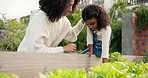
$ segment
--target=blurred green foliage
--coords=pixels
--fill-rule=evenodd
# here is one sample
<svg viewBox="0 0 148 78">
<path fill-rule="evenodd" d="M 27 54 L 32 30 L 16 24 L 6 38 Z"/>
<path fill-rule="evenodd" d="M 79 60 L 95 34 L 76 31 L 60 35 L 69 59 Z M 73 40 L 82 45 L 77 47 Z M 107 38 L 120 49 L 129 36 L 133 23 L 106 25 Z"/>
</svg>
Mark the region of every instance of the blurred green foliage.
<svg viewBox="0 0 148 78">
<path fill-rule="evenodd" d="M 129 1 L 125 0 L 117 0 L 117 2 L 113 4 L 112 8 L 110 10 L 109 14 L 111 18 L 111 20 L 118 20 L 116 19 L 121 18 L 123 13 L 133 12 L 133 9 L 127 9 L 126 7 L 128 6 L 127 2 Z"/>
<path fill-rule="evenodd" d="M 121 53 L 117 52 L 112 52 L 114 53 L 110 53 L 109 58 L 109 62 L 125 62 L 129 59 L 127 58 L 122 58 L 122 57 Z"/>
<path fill-rule="evenodd" d="M 27 26 L 28 25 L 24 24 L 24 23 L 21 19 L 18 23 L 18 21 L 15 20 L 17 19 L 10 20 L 5 17 L 5 15 L 2 15 L 2 18 L 0 24 L 1 25 L 0 28 L 0 50 L 3 51 L 16 51 L 19 45 L 22 40 L 23 36 L 24 38 L 25 30 Z"/>
<path fill-rule="evenodd" d="M 0 78 L 20 78 L 18 75 L 14 74 L 10 74 L 0 73 Z"/>
<path fill-rule="evenodd" d="M 112 30 L 113 38 L 111 42 L 110 48 L 110 52 L 116 52 L 117 51 L 121 53 L 122 48 L 121 44 L 122 46 L 122 28 L 121 30 L 122 26 L 121 22 L 120 22 L 116 20 L 115 20 L 113 21 L 112 22 L 111 26 Z"/>
<path fill-rule="evenodd" d="M 136 26 L 136 29 L 139 31 L 143 31 L 141 30 L 145 29 L 148 24 L 148 6 L 142 5 L 142 4 L 136 8 L 135 12 L 138 16 L 138 24 L 140 25 Z"/>
</svg>

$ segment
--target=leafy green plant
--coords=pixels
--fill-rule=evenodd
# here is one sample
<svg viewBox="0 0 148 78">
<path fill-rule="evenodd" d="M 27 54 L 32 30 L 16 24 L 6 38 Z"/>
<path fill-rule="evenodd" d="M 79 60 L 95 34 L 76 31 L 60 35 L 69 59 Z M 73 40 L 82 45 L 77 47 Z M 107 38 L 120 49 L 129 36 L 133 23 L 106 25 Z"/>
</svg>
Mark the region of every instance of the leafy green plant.
<svg viewBox="0 0 148 78">
<path fill-rule="evenodd" d="M 147 66 L 148 68 L 148 63 L 145 63 L 141 62 L 140 64 L 136 64 L 133 62 L 116 62 L 110 63 L 112 62 L 108 63 L 110 62 L 107 63 L 98 65 L 91 68 L 93 70 L 91 71 L 97 74 L 97 77 L 95 78 L 147 78 L 148 76 L 148 70 Z"/>
<path fill-rule="evenodd" d="M 148 63 L 144 63 L 142 62 L 138 64 L 136 64 L 133 62 L 107 62 L 109 63 L 105 63 L 91 67 L 91 70 L 93 71 L 89 72 L 86 73 L 84 69 L 58 69 L 52 72 L 49 72 L 46 74 L 45 75 L 41 73 L 39 73 L 39 78 L 147 78 L 148 76 Z"/>
<path fill-rule="evenodd" d="M 113 52 L 115 53 L 110 53 L 109 58 L 109 62 L 123 62 L 127 61 L 127 58 L 125 58 L 123 59 L 121 54 L 118 52 Z"/>
<path fill-rule="evenodd" d="M 136 29 L 139 31 L 143 31 L 141 30 L 145 29 L 148 24 L 148 6 L 145 6 L 141 4 L 135 11 L 135 12 L 138 16 L 138 24 L 140 25 L 136 26 Z"/>
<path fill-rule="evenodd" d="M 52 72 L 48 72 L 48 73 L 44 75 L 41 73 L 39 73 L 39 75 L 40 77 L 38 78 L 86 78 L 86 74 L 85 69 L 68 69 L 64 68 L 66 69 L 58 69 Z"/>
<path fill-rule="evenodd" d="M 144 56 L 143 59 L 144 64 L 145 63 L 148 62 L 148 56 Z"/>
<path fill-rule="evenodd" d="M 14 74 L 8 74 L 0 73 L 0 78 L 20 78 L 18 75 Z"/>
</svg>

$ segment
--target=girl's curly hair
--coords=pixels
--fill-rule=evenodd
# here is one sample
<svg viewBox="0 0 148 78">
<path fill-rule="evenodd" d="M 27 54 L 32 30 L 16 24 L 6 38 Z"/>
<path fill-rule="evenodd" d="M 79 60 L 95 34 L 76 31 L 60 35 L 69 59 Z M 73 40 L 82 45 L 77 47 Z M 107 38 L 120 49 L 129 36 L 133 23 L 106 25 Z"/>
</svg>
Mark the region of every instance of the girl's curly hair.
<svg viewBox="0 0 148 78">
<path fill-rule="evenodd" d="M 39 8 L 47 14 L 49 20 L 53 22 L 56 21 L 58 21 L 61 17 L 63 12 L 67 9 L 70 4 L 70 1 L 72 0 L 39 0 L 39 5 L 40 7 Z M 75 0 L 75 1 L 72 8 L 73 9 L 72 13 L 73 13 L 76 7 L 76 5 L 81 1 L 79 0 Z"/>
<path fill-rule="evenodd" d="M 95 4 L 91 4 L 87 6 L 83 9 L 82 13 L 82 17 L 84 21 L 86 21 L 90 19 L 95 18 L 97 19 L 97 23 L 98 27 L 97 25 L 97 30 L 100 30 L 102 28 L 107 28 L 105 27 L 110 25 L 110 19 L 107 13 L 105 13 L 107 12 L 103 9 L 104 8 L 99 5 Z"/>
</svg>

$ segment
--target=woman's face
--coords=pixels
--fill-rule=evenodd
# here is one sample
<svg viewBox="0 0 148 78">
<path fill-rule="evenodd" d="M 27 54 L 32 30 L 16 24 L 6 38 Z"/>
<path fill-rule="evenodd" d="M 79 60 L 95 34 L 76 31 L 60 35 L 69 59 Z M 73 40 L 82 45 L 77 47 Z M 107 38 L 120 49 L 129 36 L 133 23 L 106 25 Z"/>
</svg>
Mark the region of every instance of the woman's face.
<svg viewBox="0 0 148 78">
<path fill-rule="evenodd" d="M 90 29 L 95 30 L 97 29 L 97 19 L 95 18 L 91 18 L 93 19 L 90 19 L 86 21 L 85 22 L 85 23 Z"/>
<path fill-rule="evenodd" d="M 72 7 L 74 3 L 74 0 L 71 0 L 69 5 L 68 5 L 66 10 L 65 11 L 62 15 L 62 16 L 66 16 L 69 12 L 72 12 Z"/>
</svg>

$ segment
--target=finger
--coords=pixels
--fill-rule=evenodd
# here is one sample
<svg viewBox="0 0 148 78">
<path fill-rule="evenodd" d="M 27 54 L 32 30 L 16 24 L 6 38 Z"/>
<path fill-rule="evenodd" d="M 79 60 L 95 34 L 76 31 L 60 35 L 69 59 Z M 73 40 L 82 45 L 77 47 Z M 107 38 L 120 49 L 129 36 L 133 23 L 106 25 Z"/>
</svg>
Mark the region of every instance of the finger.
<svg viewBox="0 0 148 78">
<path fill-rule="evenodd" d="M 76 50 L 77 48 L 76 47 L 72 48 Z"/>
<path fill-rule="evenodd" d="M 76 51 L 74 50 L 73 48 L 72 52 Z"/>
<path fill-rule="evenodd" d="M 75 44 L 71 45 L 75 48 L 76 48 L 76 45 Z"/>
<path fill-rule="evenodd" d="M 73 48 L 76 48 L 76 46 L 73 46 Z"/>
<path fill-rule="evenodd" d="M 91 56 L 92 55 L 91 51 L 89 55 Z"/>
<path fill-rule="evenodd" d="M 91 57 L 91 54 L 89 54 L 89 57 Z"/>
<path fill-rule="evenodd" d="M 86 52 L 85 54 L 90 54 L 90 52 Z"/>
<path fill-rule="evenodd" d="M 75 51 L 76 51 L 76 49 L 72 49 Z"/>
</svg>

